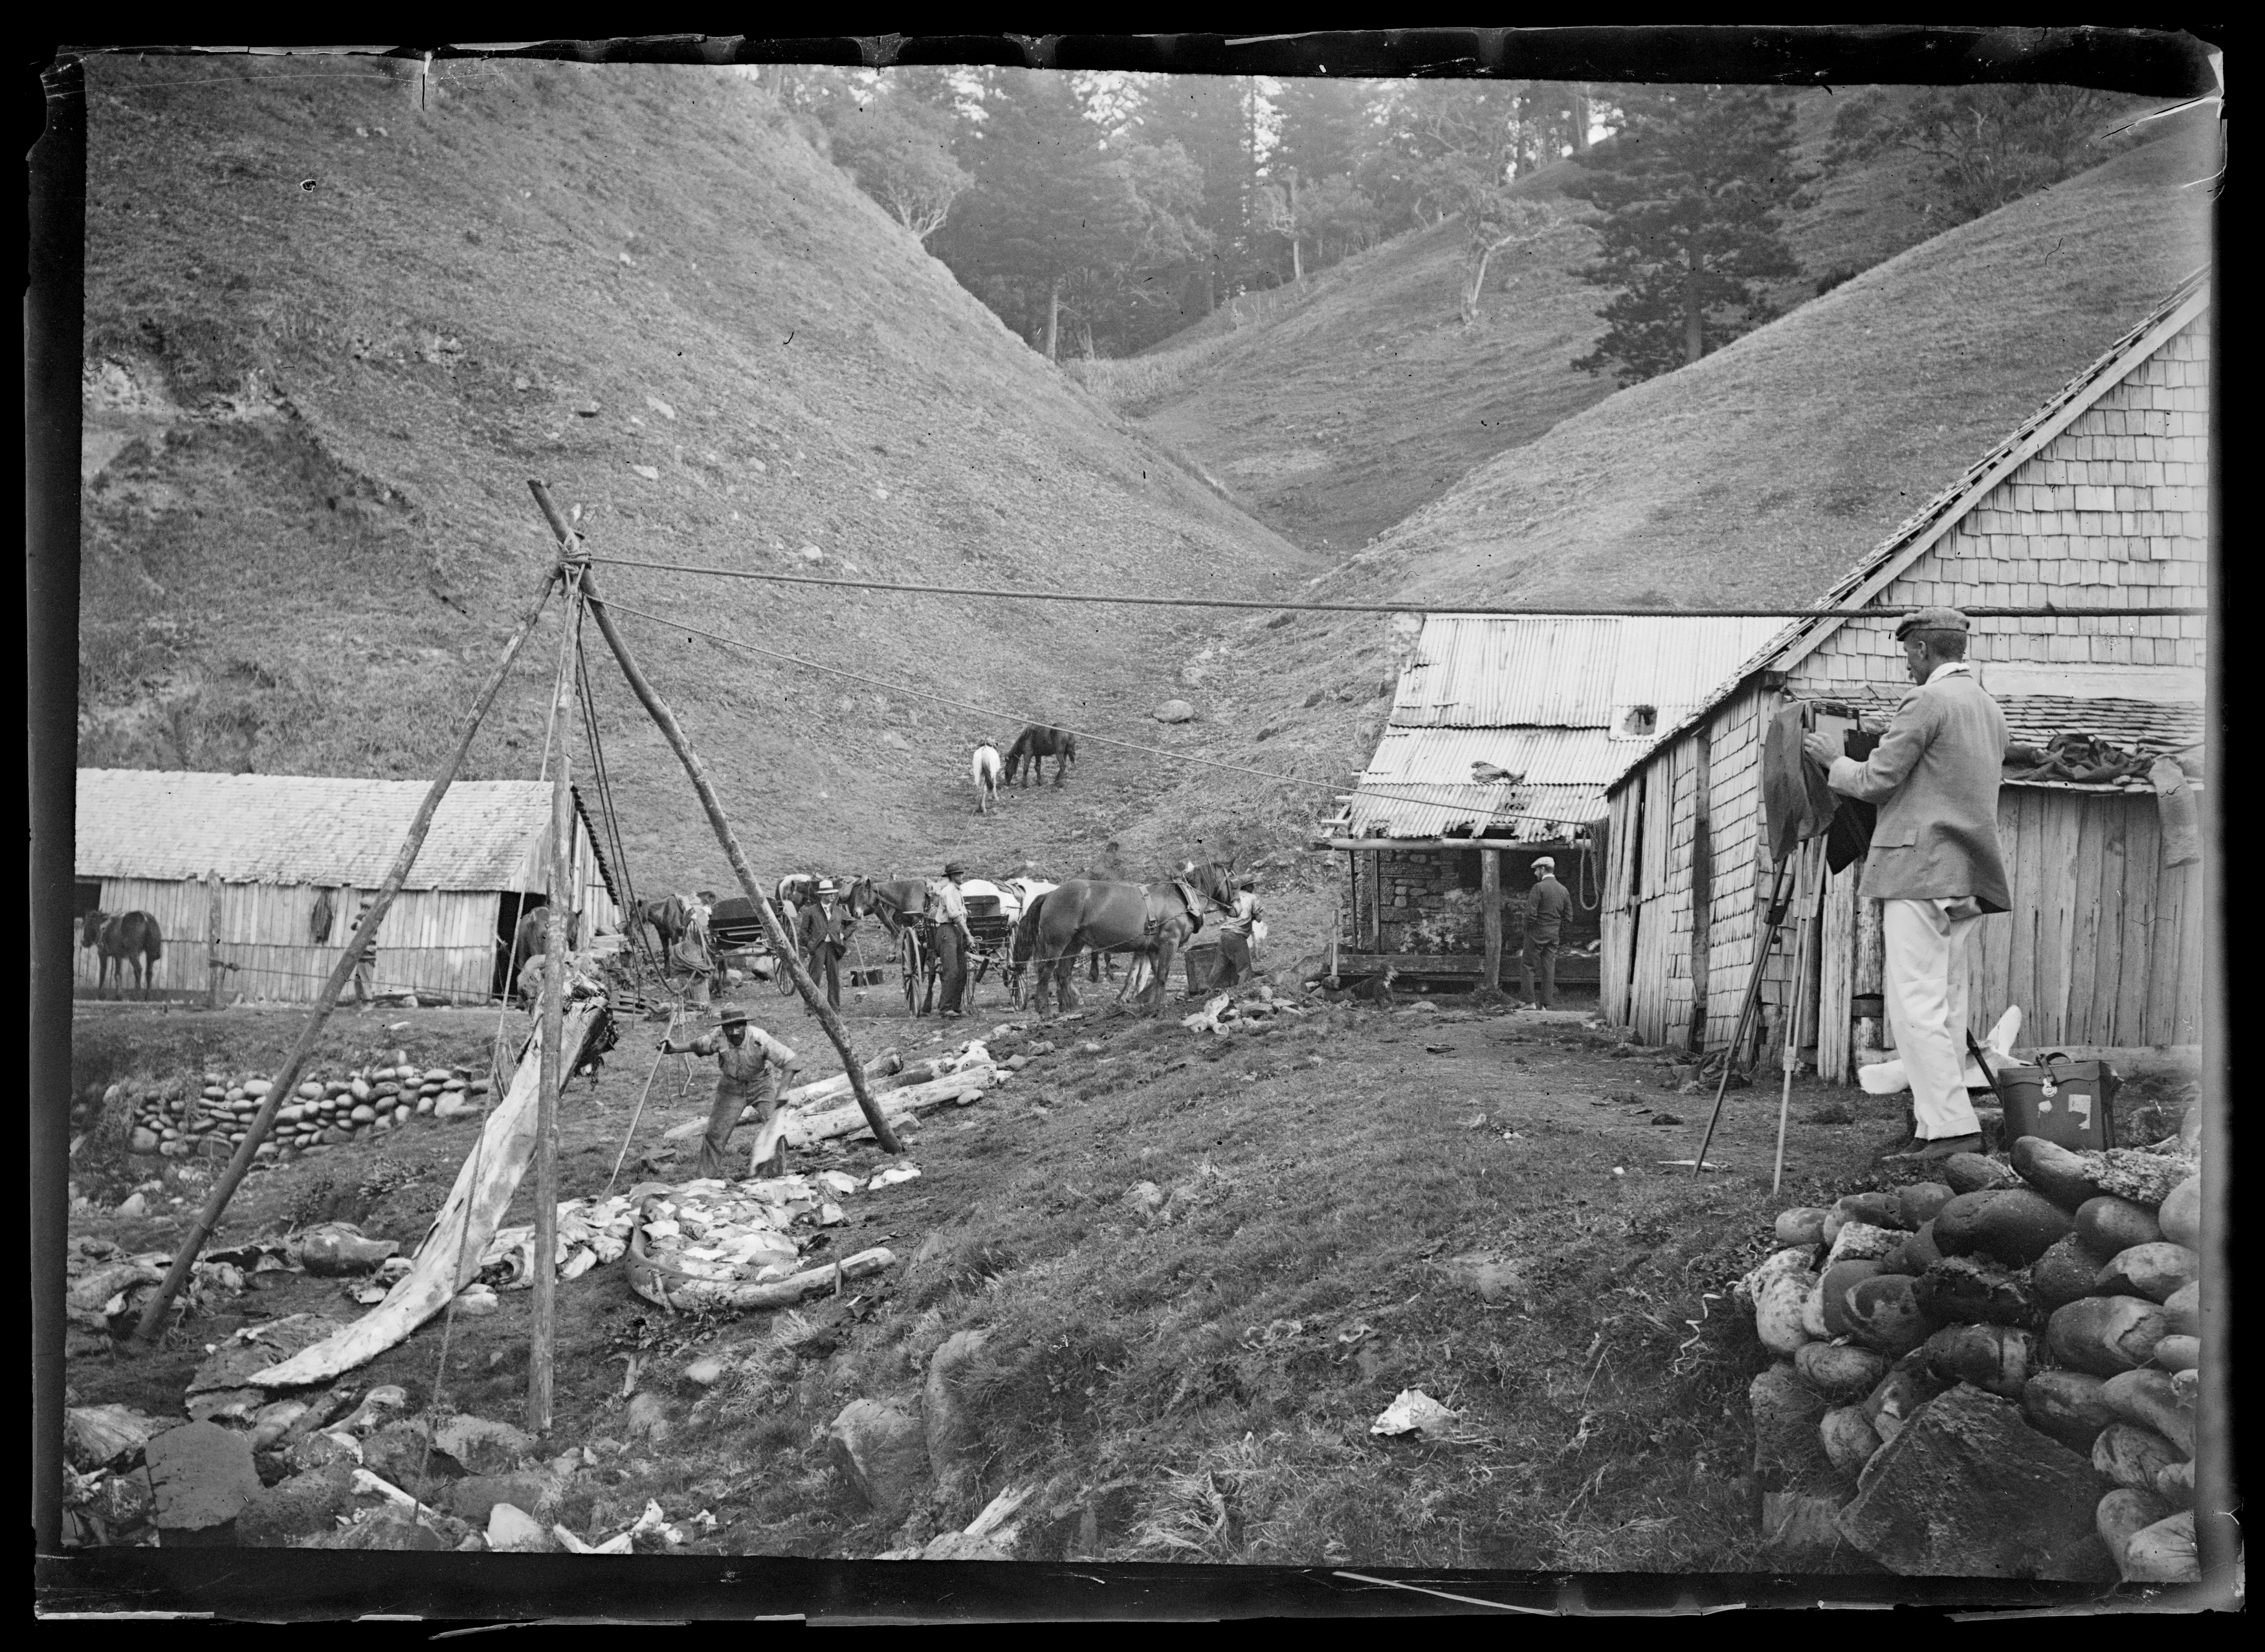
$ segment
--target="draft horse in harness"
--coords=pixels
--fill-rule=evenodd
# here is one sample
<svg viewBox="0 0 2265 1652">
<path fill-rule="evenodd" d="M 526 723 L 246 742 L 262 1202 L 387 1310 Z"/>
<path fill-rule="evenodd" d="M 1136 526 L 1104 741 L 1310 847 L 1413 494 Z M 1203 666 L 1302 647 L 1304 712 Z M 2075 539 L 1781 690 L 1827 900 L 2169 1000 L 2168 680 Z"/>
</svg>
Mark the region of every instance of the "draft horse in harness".
<svg viewBox="0 0 2265 1652">
<path fill-rule="evenodd" d="M 1065 768 L 1076 761 L 1076 741 L 1074 734 L 1058 728 L 1033 724 L 1023 727 L 1009 750 L 1005 760 L 1004 783 L 1013 786 L 1026 761 L 1031 768 L 1023 782 L 1027 789 L 1032 779 L 1044 781 L 1043 761 L 1050 756 L 1055 760 L 1053 783 L 1058 789 L 1063 782 Z"/>
<path fill-rule="evenodd" d="M 1031 1001 L 1041 1019 L 1047 1017 L 1050 987 L 1060 1009 L 1075 1008 L 1074 968 L 1081 951 L 1134 954 L 1150 977 L 1140 997 L 1153 1015 L 1162 1008 L 1174 957 L 1208 918 L 1233 912 L 1234 892 L 1229 870 L 1216 863 L 1187 862 L 1170 879 L 1147 885 L 1125 882 L 1079 879 L 1065 883 L 1035 902 L 1018 927 L 1012 954 L 1016 966 L 1036 970 Z M 1136 969 L 1119 991 L 1122 998 L 1140 972 Z"/>
<path fill-rule="evenodd" d="M 138 910 L 120 914 L 107 914 L 98 909 L 87 913 L 83 924 L 81 946 L 98 950 L 98 996 L 108 987 L 113 964 L 118 965 L 119 990 L 123 994 L 126 969 L 133 968 L 137 993 L 146 998 L 157 964 L 163 957 L 163 943 L 158 921 L 152 913 Z"/>
</svg>

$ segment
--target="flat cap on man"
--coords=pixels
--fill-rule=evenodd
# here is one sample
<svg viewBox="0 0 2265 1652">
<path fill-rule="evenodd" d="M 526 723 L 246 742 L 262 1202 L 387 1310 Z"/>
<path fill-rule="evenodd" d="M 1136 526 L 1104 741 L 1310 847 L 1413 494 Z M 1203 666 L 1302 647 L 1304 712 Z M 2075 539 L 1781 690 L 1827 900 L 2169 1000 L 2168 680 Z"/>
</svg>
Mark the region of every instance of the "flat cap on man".
<svg viewBox="0 0 2265 1652">
<path fill-rule="evenodd" d="M 1896 629 L 1895 638 L 1899 643 L 1913 631 L 1949 632 L 1963 635 L 1970 631 L 1970 622 L 1962 612 L 1953 608 L 1938 606 L 1922 608 L 1904 617 Z"/>
</svg>

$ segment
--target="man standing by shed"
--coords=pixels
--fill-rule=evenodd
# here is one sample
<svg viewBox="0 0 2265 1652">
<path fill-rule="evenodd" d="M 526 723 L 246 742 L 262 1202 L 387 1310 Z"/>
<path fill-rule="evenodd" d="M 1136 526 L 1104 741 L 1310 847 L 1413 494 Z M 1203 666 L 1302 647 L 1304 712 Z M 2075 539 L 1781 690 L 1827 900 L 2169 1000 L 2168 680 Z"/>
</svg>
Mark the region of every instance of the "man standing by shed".
<svg viewBox="0 0 2265 1652">
<path fill-rule="evenodd" d="M 696 1170 L 698 1177 L 731 1179 L 725 1152 L 729 1139 L 747 1106 L 754 1105 L 758 1127 L 769 1121 L 797 1060 L 795 1052 L 748 1022 L 745 1011 L 735 1008 L 726 1010 L 720 1028 L 681 1045 L 666 1037 L 657 1045 L 663 1054 L 687 1053 L 717 1059 L 719 1076 Z M 784 1146 L 781 1142 L 768 1165 L 750 1165 L 752 1175 L 783 1174 Z"/>
<path fill-rule="evenodd" d="M 1886 1009 L 1912 1089 L 1918 1132 L 1901 1153 L 1928 1161 L 1980 1148 L 1979 1125 L 1964 1084 L 1969 977 L 1976 923 L 1983 914 L 2008 911 L 2011 898 L 1997 832 L 1998 796 L 2007 735 L 2005 716 L 1965 662 L 1969 622 L 1957 609 L 1932 607 L 1905 617 L 1895 633 L 1917 688 L 1903 701 L 1879 746 L 1862 763 L 1838 751 L 1831 737 L 1813 731 L 1803 741 L 1805 754 L 1825 768 L 1833 791 L 1876 804 L 1877 818 L 1861 882 L 1861 896 L 1883 902 Z"/>
<path fill-rule="evenodd" d="M 1553 857 L 1538 856 L 1531 865 L 1536 881 L 1527 895 L 1521 970 L 1524 995 L 1531 1002 L 1535 1000 L 1537 966 L 1540 977 L 1540 1007 L 1555 1008 L 1555 970 L 1565 919 L 1572 913 L 1572 899 L 1569 890 L 1555 878 Z"/>
</svg>

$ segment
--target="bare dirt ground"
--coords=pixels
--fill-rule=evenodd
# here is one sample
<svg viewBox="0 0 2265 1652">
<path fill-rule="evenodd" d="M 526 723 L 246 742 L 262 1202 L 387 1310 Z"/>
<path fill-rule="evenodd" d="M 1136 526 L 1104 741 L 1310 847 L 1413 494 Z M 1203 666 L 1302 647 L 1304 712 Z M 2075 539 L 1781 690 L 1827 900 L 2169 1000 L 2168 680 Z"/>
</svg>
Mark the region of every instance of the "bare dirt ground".
<svg viewBox="0 0 2265 1652">
<path fill-rule="evenodd" d="M 1664 1161 L 1694 1157 L 1710 1096 L 1677 1094 L 1683 1071 L 1566 1011 L 1319 1002 L 1262 1030 L 1212 1034 L 1108 1010 L 1105 989 L 1078 1018 L 1031 1032 L 1058 1045 L 977 1106 L 926 1118 L 907 1137 L 920 1179 L 850 1199 L 835 1251 L 886 1244 L 899 1260 L 883 1276 L 790 1311 L 731 1317 L 672 1315 L 632 1295 L 618 1263 L 560 1287 L 556 1419 L 544 1450 L 593 1449 L 548 1515 L 594 1539 L 627 1527 L 652 1499 L 677 1521 L 707 1510 L 718 1524 L 697 1543 L 723 1552 L 863 1557 L 963 1524 L 1005 1486 L 1034 1486 L 1017 1556 L 1642 1569 L 1739 1568 L 1752 1563 L 1744 1386 L 1764 1357 L 1722 1293 L 1763 1248 L 1776 1208 L 1869 1185 L 1871 1151 L 1898 1132 L 1903 1104 L 1803 1081 L 1794 1088 L 1785 1193 L 1769 1197 L 1775 1088 L 1733 1090 L 1705 1179 Z M 415 1243 L 475 1137 L 473 1124 L 419 1121 L 384 1139 L 320 1151 L 249 1179 L 221 1230 L 223 1242 L 327 1218 Z M 932 1351 L 962 1328 L 987 1337 L 968 1385 L 985 1464 L 974 1484 L 936 1495 L 905 1524 L 876 1518 L 828 1463 L 825 1426 L 853 1398 L 888 1399 L 914 1412 Z M 173 1416 L 205 1349 L 249 1321 L 309 1310 L 353 1317 L 339 1282 L 273 1273 L 187 1321 L 157 1352 L 131 1359 L 82 1335 L 69 1362 L 75 1404 L 120 1401 Z M 76 1037 L 81 1094 L 121 1075 L 273 1062 L 298 1026 L 293 1013 L 86 1008 Z M 344 1381 L 401 1384 L 411 1402 L 517 1422 L 524 1413 L 530 1298 L 509 1292 L 491 1318 L 458 1317 L 441 1373 L 440 1320 Z M 622 1146 L 659 1028 L 639 1023 L 564 1105 L 561 1186 L 568 1197 L 601 1190 Z M 143 1159 L 77 1166 L 91 1205 L 71 1231 L 143 1251 L 175 1246 L 206 1185 Z M 339 1065 L 395 1047 L 424 1059 L 484 1060 L 494 1011 L 343 1013 L 324 1054 Z M 662 1132 L 704 1110 L 713 1078 L 663 1062 L 619 1184 L 688 1176 L 690 1154 Z M 848 1007 L 860 1048 L 897 1044 L 909 1058 L 1019 1018 L 988 983 L 963 1023 L 909 1022 L 892 991 Z M 1419 1387 L 1460 1414 L 1454 1444 L 1372 1437 L 1368 1424 L 1405 1387 Z M 837 1065 L 813 1022 L 764 986 L 745 1001 L 821 1075 Z M 794 1169 L 878 1168 L 875 1149 L 797 1153 Z M 107 1213 L 142 1178 L 165 1183 L 142 1222 Z M 712 1353 L 726 1372 L 705 1389 L 682 1372 Z M 632 1355 L 647 1399 L 633 1419 L 623 1382 Z M 508 1220 L 531 1220 L 530 1177 Z M 991 1044 L 1003 1057 L 1030 1042 L 1011 1031 Z"/>
</svg>

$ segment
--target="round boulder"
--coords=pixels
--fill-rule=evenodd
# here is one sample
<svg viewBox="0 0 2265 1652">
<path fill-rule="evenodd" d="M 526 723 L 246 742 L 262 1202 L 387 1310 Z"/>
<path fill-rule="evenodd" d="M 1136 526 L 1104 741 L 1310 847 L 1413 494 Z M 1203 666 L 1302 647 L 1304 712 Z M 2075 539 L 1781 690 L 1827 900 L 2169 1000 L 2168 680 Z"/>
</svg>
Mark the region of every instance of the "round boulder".
<svg viewBox="0 0 2265 1652">
<path fill-rule="evenodd" d="M 2109 1259 L 2088 1248 L 2079 1234 L 2072 1234 L 2050 1247 L 2030 1267 L 2031 1289 L 2041 1310 L 2049 1314 L 2066 1305 L 2093 1293 L 2095 1278 Z"/>
<path fill-rule="evenodd" d="M 1902 1186 L 1897 1194 L 1903 1226 L 1915 1231 L 1933 1219 L 1956 1191 L 1945 1182 L 1919 1182 Z"/>
<path fill-rule="evenodd" d="M 2191 1249 L 2198 1248 L 2202 1234 L 2201 1181 L 2197 1175 L 2180 1183 L 2163 1201 L 2157 1214 L 2164 1239 Z"/>
<path fill-rule="evenodd" d="M 1805 1344 L 1795 1356 L 1795 1372 L 1813 1389 L 1833 1403 L 1851 1403 L 1862 1400 L 1886 1376 L 1890 1363 L 1882 1355 L 1863 1348 L 1820 1341 Z"/>
<path fill-rule="evenodd" d="M 1866 1347 L 1895 1358 L 1919 1348 L 1931 1329 L 1918 1300 L 1915 1280 L 1908 1276 L 1876 1275 L 1860 1280 L 1846 1294 L 1846 1311 L 1853 1335 Z"/>
<path fill-rule="evenodd" d="M 1167 724 L 1184 724 L 1194 720 L 1196 714 L 1194 707 L 1186 700 L 1175 697 L 1165 701 L 1154 708 L 1151 715 L 1157 722 Z"/>
<path fill-rule="evenodd" d="M 2127 1296 L 2094 1296 L 2072 1302 L 2053 1312 L 2048 1324 L 2048 1343 L 2058 1364 L 2104 1378 L 2142 1366 L 2151 1358 L 2155 1345 L 2169 1330 L 2168 1320 L 2161 1306 L 2144 1299 Z"/>
<path fill-rule="evenodd" d="M 2076 1233 L 2094 1252 L 2111 1256 L 2129 1248 L 2164 1239 L 2156 1213 L 2130 1200 L 2102 1194 L 2084 1201 L 2076 1210 Z"/>
<path fill-rule="evenodd" d="M 2118 1254 L 2099 1271 L 2094 1287 L 2101 1292 L 2135 1295 L 2162 1303 L 2184 1286 L 2199 1282 L 2200 1259 L 2195 1251 L 2167 1241 L 2137 1245 Z"/>
<path fill-rule="evenodd" d="M 2077 1451 L 2089 1453 L 2094 1438 L 2119 1415 L 2103 1397 L 2104 1379 L 2085 1372 L 2054 1368 L 2029 1376 L 2022 1386 L 2021 1400 L 2024 1415 L 2032 1425 Z"/>
</svg>

